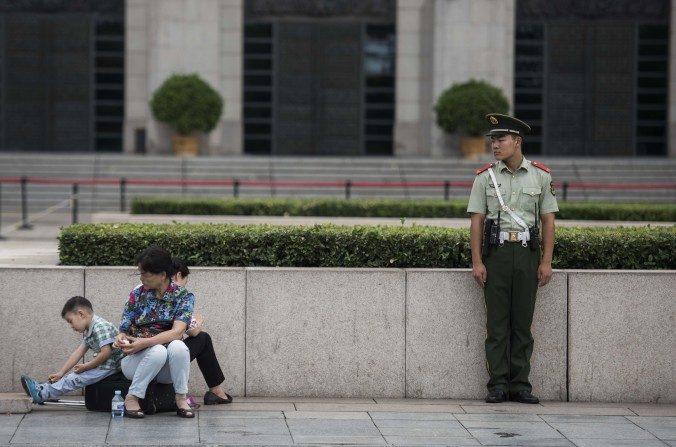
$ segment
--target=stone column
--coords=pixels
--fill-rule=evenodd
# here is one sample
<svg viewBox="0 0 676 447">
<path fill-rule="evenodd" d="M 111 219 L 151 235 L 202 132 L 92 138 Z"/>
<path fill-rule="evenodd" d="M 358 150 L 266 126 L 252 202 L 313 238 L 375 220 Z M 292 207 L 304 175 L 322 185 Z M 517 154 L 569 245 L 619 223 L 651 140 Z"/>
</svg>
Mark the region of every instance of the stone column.
<svg viewBox="0 0 676 447">
<path fill-rule="evenodd" d="M 670 51 L 669 78 L 668 87 L 669 91 L 668 96 L 668 119 L 667 156 L 670 158 L 676 158 L 676 63 L 673 61 L 676 61 L 676 3 L 672 0 L 671 9 L 671 17 L 669 29 L 670 31 Z"/>
<path fill-rule="evenodd" d="M 395 155 L 419 155 L 436 157 L 459 156 L 457 140 L 454 136 L 447 137 L 436 125 L 433 107 L 438 96 L 453 83 L 466 81 L 472 78 L 487 81 L 501 88 L 511 101 L 513 93 L 515 23 L 515 0 L 422 0 L 398 2 L 397 57 L 397 112 L 395 128 Z"/>
<path fill-rule="evenodd" d="M 221 60 L 220 75 L 221 93 L 226 101 L 220 127 L 211 134 L 214 138 L 219 131 L 220 144 L 212 143 L 211 148 L 218 151 L 211 152 L 217 154 L 240 155 L 243 150 L 242 110 L 243 70 L 243 0 L 220 0 L 220 54 Z"/>
<path fill-rule="evenodd" d="M 162 0 L 128 0 L 126 12 L 127 18 L 127 38 L 126 71 L 125 152 L 134 151 L 134 131 L 139 128 L 146 128 L 146 152 L 151 153 L 171 153 L 170 129 L 165 125 L 154 120 L 147 104 L 153 93 L 170 75 L 195 73 L 221 93 L 225 102 L 224 112 L 218 125 L 202 142 L 201 154 L 241 153 L 240 115 L 241 101 L 241 55 L 242 6 L 241 0 Z"/>
<path fill-rule="evenodd" d="M 394 142 L 394 156 L 428 156 L 430 149 L 430 142 L 428 128 L 432 115 L 430 107 L 431 100 L 432 32 L 434 4 L 435 0 L 409 0 L 397 2 L 396 79 Z"/>
<path fill-rule="evenodd" d="M 148 91 L 148 44 L 147 33 L 149 0 L 127 0 L 125 10 L 125 112 L 123 134 L 123 151 L 129 153 L 133 153 L 138 149 L 136 143 L 136 132 L 147 128 L 149 118 L 151 114 L 148 103 L 150 95 Z"/>
<path fill-rule="evenodd" d="M 515 0 L 437 0 L 435 4 L 434 45 L 434 61 L 432 105 L 443 91 L 454 83 L 467 81 L 471 78 L 486 81 L 501 88 L 512 104 L 513 94 L 515 23 Z M 432 144 L 431 156 L 459 156 L 458 138 L 449 138 L 432 122 L 430 128 Z"/>
</svg>

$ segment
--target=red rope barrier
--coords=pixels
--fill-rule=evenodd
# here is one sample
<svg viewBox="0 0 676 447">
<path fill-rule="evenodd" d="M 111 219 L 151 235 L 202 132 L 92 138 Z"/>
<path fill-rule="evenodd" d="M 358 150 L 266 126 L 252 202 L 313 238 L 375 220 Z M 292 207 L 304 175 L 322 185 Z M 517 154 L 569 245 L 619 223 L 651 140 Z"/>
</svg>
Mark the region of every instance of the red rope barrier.
<svg viewBox="0 0 676 447">
<path fill-rule="evenodd" d="M 229 179 L 191 179 L 181 180 L 159 179 L 127 179 L 127 185 L 165 186 L 183 186 L 181 185 L 190 186 L 232 186 L 235 180 Z"/>
<path fill-rule="evenodd" d="M 313 181 L 291 180 L 255 180 L 241 179 L 239 182 L 241 186 L 245 186 L 288 187 L 337 187 L 342 188 L 346 185 L 344 181 Z"/>
<path fill-rule="evenodd" d="M 676 189 L 676 183 L 615 183 L 580 182 L 568 182 L 568 189 L 600 189 L 623 190 L 646 190 L 669 189 Z M 563 185 L 563 183 L 559 183 L 559 187 Z"/>
</svg>

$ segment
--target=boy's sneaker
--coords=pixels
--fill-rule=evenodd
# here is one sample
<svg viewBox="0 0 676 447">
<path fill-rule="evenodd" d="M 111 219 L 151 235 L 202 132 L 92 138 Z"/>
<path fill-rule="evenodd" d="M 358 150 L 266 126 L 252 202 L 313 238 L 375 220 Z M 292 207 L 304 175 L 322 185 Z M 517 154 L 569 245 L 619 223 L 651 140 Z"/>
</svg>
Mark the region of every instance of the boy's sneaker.
<svg viewBox="0 0 676 447">
<path fill-rule="evenodd" d="M 39 383 L 30 377 L 26 375 L 21 375 L 21 383 L 25 390 L 27 390 L 34 403 L 42 405 L 44 404 L 44 400 L 41 396 Z"/>
<path fill-rule="evenodd" d="M 20 381 L 23 389 L 28 397 L 32 397 L 28 388 L 25 380 L 23 374 Z"/>
</svg>

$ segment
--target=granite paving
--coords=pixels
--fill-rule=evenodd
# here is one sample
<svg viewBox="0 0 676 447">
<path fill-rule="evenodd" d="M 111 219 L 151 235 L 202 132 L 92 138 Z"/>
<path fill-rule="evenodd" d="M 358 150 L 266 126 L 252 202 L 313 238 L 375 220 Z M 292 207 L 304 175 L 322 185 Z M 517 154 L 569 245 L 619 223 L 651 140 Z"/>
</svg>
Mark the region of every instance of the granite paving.
<svg viewBox="0 0 676 447">
<path fill-rule="evenodd" d="M 183 419 L 170 412 L 147 416 L 144 420 L 111 419 L 110 414 L 90 412 L 81 407 L 34 406 L 28 414 L 0 414 L 0 446 L 89 446 L 122 445 L 156 446 L 163 445 L 195 446 L 218 445 L 263 446 L 297 445 L 312 446 L 507 446 L 568 447 L 653 447 L 676 446 L 676 407 L 672 405 L 644 404 L 566 403 L 531 405 L 505 404 L 487 405 L 479 401 L 467 401 L 396 399 L 379 399 L 263 398 L 235 398 L 236 404 L 221 406 L 201 406 L 195 419 Z M 643 416 L 639 414 L 655 414 L 659 416 Z M 641 411 L 631 411 L 635 406 Z"/>
</svg>

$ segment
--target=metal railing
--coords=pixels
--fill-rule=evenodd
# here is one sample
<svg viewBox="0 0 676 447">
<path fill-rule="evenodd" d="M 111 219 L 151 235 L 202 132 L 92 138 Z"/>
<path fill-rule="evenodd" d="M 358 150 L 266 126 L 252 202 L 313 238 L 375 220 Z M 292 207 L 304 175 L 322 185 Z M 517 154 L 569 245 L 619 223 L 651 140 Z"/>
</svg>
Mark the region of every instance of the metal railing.
<svg viewBox="0 0 676 447">
<path fill-rule="evenodd" d="M 21 177 L 0 177 L 0 224 L 2 215 L 2 184 L 19 184 L 21 199 L 21 222 L 18 229 L 32 229 L 28 214 L 28 184 L 55 185 L 71 185 L 72 189 L 69 197 L 44 211 L 43 214 L 69 205 L 72 223 L 78 223 L 79 189 L 81 185 L 96 186 L 117 186 L 119 190 L 119 208 L 122 213 L 127 212 L 127 190 L 129 186 L 144 186 L 155 187 L 180 186 L 185 190 L 189 186 L 216 187 L 231 187 L 232 197 L 239 198 L 242 188 L 325 188 L 343 190 L 345 199 L 351 199 L 354 189 L 385 188 L 438 189 L 445 200 L 450 200 L 451 188 L 463 188 L 468 189 L 472 187 L 473 181 L 451 181 L 447 180 L 431 181 L 360 181 L 348 180 L 322 181 L 285 180 L 221 179 L 128 179 L 124 177 L 101 179 L 69 179 L 19 176 Z M 579 189 L 639 191 L 644 190 L 672 190 L 676 193 L 676 182 L 654 183 L 623 183 L 577 182 L 553 182 L 556 188 L 562 189 L 562 199 L 567 202 L 569 190 Z"/>
</svg>

